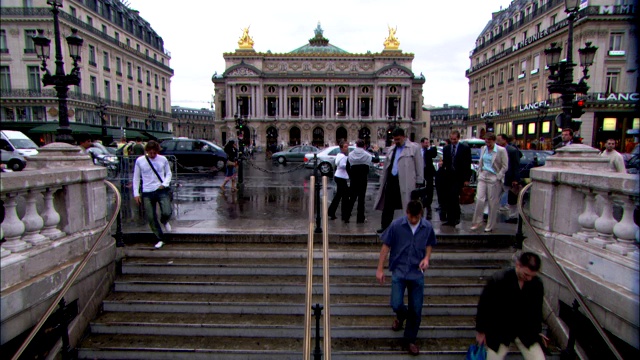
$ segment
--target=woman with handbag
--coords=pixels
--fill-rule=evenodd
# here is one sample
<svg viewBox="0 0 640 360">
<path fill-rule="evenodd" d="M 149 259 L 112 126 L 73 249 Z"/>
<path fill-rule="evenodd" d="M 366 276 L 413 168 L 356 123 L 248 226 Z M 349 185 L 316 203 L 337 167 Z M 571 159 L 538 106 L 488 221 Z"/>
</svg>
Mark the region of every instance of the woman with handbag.
<svg viewBox="0 0 640 360">
<path fill-rule="evenodd" d="M 238 157 L 238 152 L 237 145 L 234 140 L 229 140 L 229 142 L 225 145 L 224 150 L 228 157 L 225 169 L 225 177 L 224 181 L 221 186 L 221 189 L 224 190 L 227 183 L 231 180 L 231 188 L 232 192 L 236 192 L 236 182 L 237 174 L 236 170 Z"/>
<path fill-rule="evenodd" d="M 506 172 L 508 168 L 508 156 L 505 148 L 496 145 L 496 135 L 490 132 L 485 135 L 486 145 L 482 147 L 479 163 L 479 170 L 476 200 L 476 206 L 472 222 L 471 230 L 476 230 L 482 225 L 484 208 L 486 203 L 488 203 L 489 211 L 485 232 L 491 232 L 495 226 L 497 215 L 499 208 L 499 202 L 502 191 L 502 184 Z"/>
</svg>

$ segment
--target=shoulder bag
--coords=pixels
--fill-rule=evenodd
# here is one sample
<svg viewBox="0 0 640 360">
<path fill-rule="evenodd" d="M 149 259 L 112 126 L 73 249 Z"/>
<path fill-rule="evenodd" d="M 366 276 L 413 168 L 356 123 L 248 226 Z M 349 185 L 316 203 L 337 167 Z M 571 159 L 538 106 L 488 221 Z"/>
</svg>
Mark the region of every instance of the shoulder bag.
<svg viewBox="0 0 640 360">
<path fill-rule="evenodd" d="M 156 175 L 160 182 L 163 183 L 163 180 L 158 173 L 147 155 L 145 155 L 145 157 L 155 175 Z M 173 201 L 173 190 L 170 188 L 172 187 L 166 187 L 167 190 L 171 201 Z"/>
</svg>

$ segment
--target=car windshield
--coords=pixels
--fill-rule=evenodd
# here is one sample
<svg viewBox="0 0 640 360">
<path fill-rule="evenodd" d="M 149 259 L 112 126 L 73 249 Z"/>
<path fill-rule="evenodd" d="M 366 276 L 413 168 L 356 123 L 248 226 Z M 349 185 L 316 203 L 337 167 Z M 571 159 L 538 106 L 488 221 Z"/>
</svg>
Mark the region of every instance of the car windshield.
<svg viewBox="0 0 640 360">
<path fill-rule="evenodd" d="M 38 147 L 32 140 L 28 139 L 17 139 L 13 138 L 15 139 L 11 139 L 11 141 L 15 147 L 15 148 L 20 149 L 38 149 Z"/>
</svg>

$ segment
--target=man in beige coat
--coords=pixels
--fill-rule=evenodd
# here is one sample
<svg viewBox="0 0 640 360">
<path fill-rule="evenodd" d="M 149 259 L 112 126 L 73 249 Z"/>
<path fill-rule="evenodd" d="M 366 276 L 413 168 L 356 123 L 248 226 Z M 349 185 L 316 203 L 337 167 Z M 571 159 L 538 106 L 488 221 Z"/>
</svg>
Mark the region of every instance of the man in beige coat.
<svg viewBox="0 0 640 360">
<path fill-rule="evenodd" d="M 485 135 L 486 145 L 482 147 L 479 163 L 479 172 L 476 199 L 476 206 L 472 223 L 471 230 L 475 230 L 479 228 L 482 223 L 485 205 L 488 201 L 489 209 L 489 213 L 485 232 L 491 232 L 495 226 L 499 205 L 500 197 L 503 189 L 502 184 L 506 173 L 508 169 L 508 156 L 505 148 L 496 145 L 496 135 L 490 132 Z"/>
<path fill-rule="evenodd" d="M 397 209 L 406 209 L 410 199 L 411 191 L 419 187 L 422 187 L 424 182 L 423 169 L 424 166 L 421 151 L 421 146 L 406 139 L 404 130 L 400 128 L 395 128 L 392 133 L 394 144 L 389 149 L 380 181 L 380 187 L 374 205 L 374 210 L 382 210 L 381 223 L 381 228 L 377 230 L 377 233 L 383 233 L 393 220 L 394 211 Z"/>
</svg>

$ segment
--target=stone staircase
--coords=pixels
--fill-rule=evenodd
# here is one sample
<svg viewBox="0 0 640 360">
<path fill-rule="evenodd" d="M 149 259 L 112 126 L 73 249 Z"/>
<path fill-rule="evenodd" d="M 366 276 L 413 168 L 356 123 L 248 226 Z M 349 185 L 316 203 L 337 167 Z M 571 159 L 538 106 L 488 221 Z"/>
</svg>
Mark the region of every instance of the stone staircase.
<svg viewBox="0 0 640 360">
<path fill-rule="evenodd" d="M 174 242 L 154 251 L 151 244 L 138 244 L 126 247 L 122 267 L 122 274 L 117 277 L 112 293 L 104 300 L 102 313 L 91 323 L 87 336 L 78 346 L 80 359 L 298 359 L 302 358 L 306 263 L 306 251 L 304 243 L 234 243 Z M 366 242 L 330 245 L 330 260 L 332 357 L 336 359 L 397 359 L 410 358 L 401 347 L 402 332 L 393 332 L 390 328 L 394 315 L 389 306 L 390 284 L 378 285 L 374 276 L 380 245 L 372 235 Z M 434 252 L 431 267 L 427 272 L 422 326 L 418 336 L 422 359 L 461 359 L 475 338 L 474 323 L 477 301 L 487 277 L 502 267 L 510 265 L 514 250 L 507 246 L 489 248 L 466 246 L 441 240 Z M 321 253 L 314 252 L 314 304 L 322 302 Z M 315 332 L 315 320 L 312 320 L 312 337 Z"/>
</svg>

